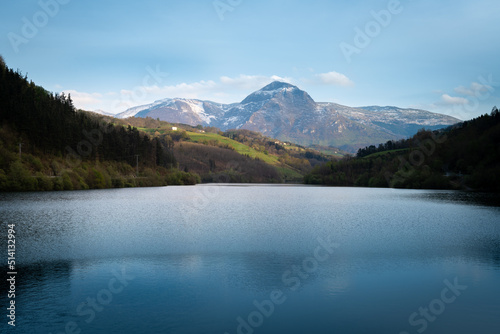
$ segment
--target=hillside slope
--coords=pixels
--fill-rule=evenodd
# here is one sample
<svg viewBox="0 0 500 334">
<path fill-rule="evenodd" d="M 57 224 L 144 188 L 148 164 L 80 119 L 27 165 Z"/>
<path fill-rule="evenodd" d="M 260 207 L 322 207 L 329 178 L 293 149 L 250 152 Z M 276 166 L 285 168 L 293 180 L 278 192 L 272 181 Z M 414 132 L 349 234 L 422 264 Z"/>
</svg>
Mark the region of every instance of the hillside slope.
<svg viewBox="0 0 500 334">
<path fill-rule="evenodd" d="M 490 113 L 439 131 L 421 131 L 409 139 L 367 147 L 359 150 L 356 158 L 350 158 L 329 162 L 316 168 L 304 178 L 306 183 L 342 186 L 368 186 L 379 187 L 445 189 L 459 189 L 480 190 L 500 192 L 500 113 L 496 107 Z"/>
<path fill-rule="evenodd" d="M 173 152 L 180 169 L 199 174 L 204 182 L 217 182 L 226 178 L 234 182 L 302 182 L 303 175 L 311 171 L 314 166 L 336 157 L 340 157 L 345 153 L 333 147 L 321 147 L 326 153 L 322 153 L 317 150 L 270 138 L 259 133 L 247 130 L 231 130 L 224 132 L 214 127 L 191 126 L 183 124 L 173 124 L 148 117 L 146 118 L 109 119 L 109 121 L 122 126 L 134 126 L 147 133 L 154 138 L 165 138 L 173 141 Z M 222 173 L 225 177 L 219 177 Z"/>
</svg>

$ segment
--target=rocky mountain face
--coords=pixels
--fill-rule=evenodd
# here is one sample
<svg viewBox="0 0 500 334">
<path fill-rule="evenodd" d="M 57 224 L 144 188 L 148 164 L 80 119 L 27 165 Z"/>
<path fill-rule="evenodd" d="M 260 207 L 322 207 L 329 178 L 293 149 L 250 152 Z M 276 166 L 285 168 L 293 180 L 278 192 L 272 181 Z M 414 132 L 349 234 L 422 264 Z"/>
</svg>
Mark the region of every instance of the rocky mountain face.
<svg viewBox="0 0 500 334">
<path fill-rule="evenodd" d="M 217 127 L 222 130 L 235 129 L 246 129 L 260 132 L 267 136 L 304 145 L 315 145 L 334 146 L 353 153 L 360 147 L 408 137 L 412 135 L 422 128 L 437 129 L 460 122 L 455 118 L 422 110 L 375 106 L 355 108 L 332 103 L 317 103 L 306 92 L 291 84 L 276 81 L 251 94 L 240 103 L 224 104 L 201 100 L 176 98 L 157 101 L 151 104 L 132 108 L 118 115 L 119 118 L 134 117 L 151 117 L 170 122 Z"/>
</svg>

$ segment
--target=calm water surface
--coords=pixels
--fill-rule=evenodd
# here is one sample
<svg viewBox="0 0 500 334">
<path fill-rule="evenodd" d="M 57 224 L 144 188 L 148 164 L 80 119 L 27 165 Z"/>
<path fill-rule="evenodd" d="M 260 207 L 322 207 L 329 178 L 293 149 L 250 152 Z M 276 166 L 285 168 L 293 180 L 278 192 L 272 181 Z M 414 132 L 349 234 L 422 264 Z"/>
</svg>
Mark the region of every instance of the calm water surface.
<svg viewBox="0 0 500 334">
<path fill-rule="evenodd" d="M 393 333 L 500 333 L 500 208 L 486 205 L 490 200 L 481 195 L 456 192 L 291 186 L 200 185 L 193 187 L 177 187 L 46 193 L 0 194 L 1 246 L 6 249 L 7 222 L 16 224 L 17 241 L 16 328 L 12 330 L 6 321 L 7 287 L 3 281 L 0 300 L 3 310 L 1 332 L 32 333 Z"/>
</svg>

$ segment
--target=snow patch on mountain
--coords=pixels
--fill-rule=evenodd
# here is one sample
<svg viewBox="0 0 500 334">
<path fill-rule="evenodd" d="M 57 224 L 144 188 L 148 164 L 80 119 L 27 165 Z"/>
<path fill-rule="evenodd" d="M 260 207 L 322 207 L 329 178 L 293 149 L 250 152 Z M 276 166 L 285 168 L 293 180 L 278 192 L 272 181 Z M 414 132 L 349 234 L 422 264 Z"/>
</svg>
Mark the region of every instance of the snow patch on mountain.
<svg viewBox="0 0 500 334">
<path fill-rule="evenodd" d="M 204 103 L 203 101 L 195 100 L 184 100 L 184 101 L 189 108 L 182 107 L 182 110 L 186 112 L 192 111 L 193 112 L 199 116 L 201 120 L 203 120 L 205 123 L 210 124 L 216 117 L 213 115 L 209 115 L 206 111 L 204 107 Z"/>
<path fill-rule="evenodd" d="M 165 98 L 167 99 L 158 100 L 150 104 L 143 105 L 134 107 L 128 109 L 123 112 L 116 115 L 117 118 L 124 118 L 133 117 L 140 112 L 146 110 L 150 109 L 154 109 L 156 107 L 163 105 L 168 105 L 169 102 L 173 101 L 173 100 L 169 98 Z"/>
<path fill-rule="evenodd" d="M 106 116 L 115 117 L 116 115 L 105 111 L 100 109 L 96 109 L 98 110 L 94 110 L 93 112 L 98 114 Z"/>
</svg>

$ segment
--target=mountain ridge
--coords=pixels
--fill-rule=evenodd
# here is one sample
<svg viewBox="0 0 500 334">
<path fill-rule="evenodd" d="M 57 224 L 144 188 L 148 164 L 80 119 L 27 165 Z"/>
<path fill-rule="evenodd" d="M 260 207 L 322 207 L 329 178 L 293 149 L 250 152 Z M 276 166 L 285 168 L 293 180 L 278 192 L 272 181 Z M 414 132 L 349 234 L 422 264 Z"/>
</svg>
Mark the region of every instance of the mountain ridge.
<svg viewBox="0 0 500 334">
<path fill-rule="evenodd" d="M 248 95 L 239 103 L 224 104 L 206 100 L 179 98 L 169 98 L 156 101 L 150 104 L 134 107 L 116 115 L 117 118 L 138 117 L 151 117 L 170 122 L 217 127 L 224 131 L 231 129 L 246 129 L 259 132 L 267 136 L 290 141 L 303 145 L 316 145 L 335 146 L 348 151 L 354 152 L 359 148 L 372 144 L 409 137 L 423 127 L 432 130 L 458 123 L 460 120 L 453 117 L 424 110 L 386 106 L 351 107 L 331 102 L 315 102 L 308 93 L 289 83 L 279 81 L 275 81 Z"/>
</svg>

